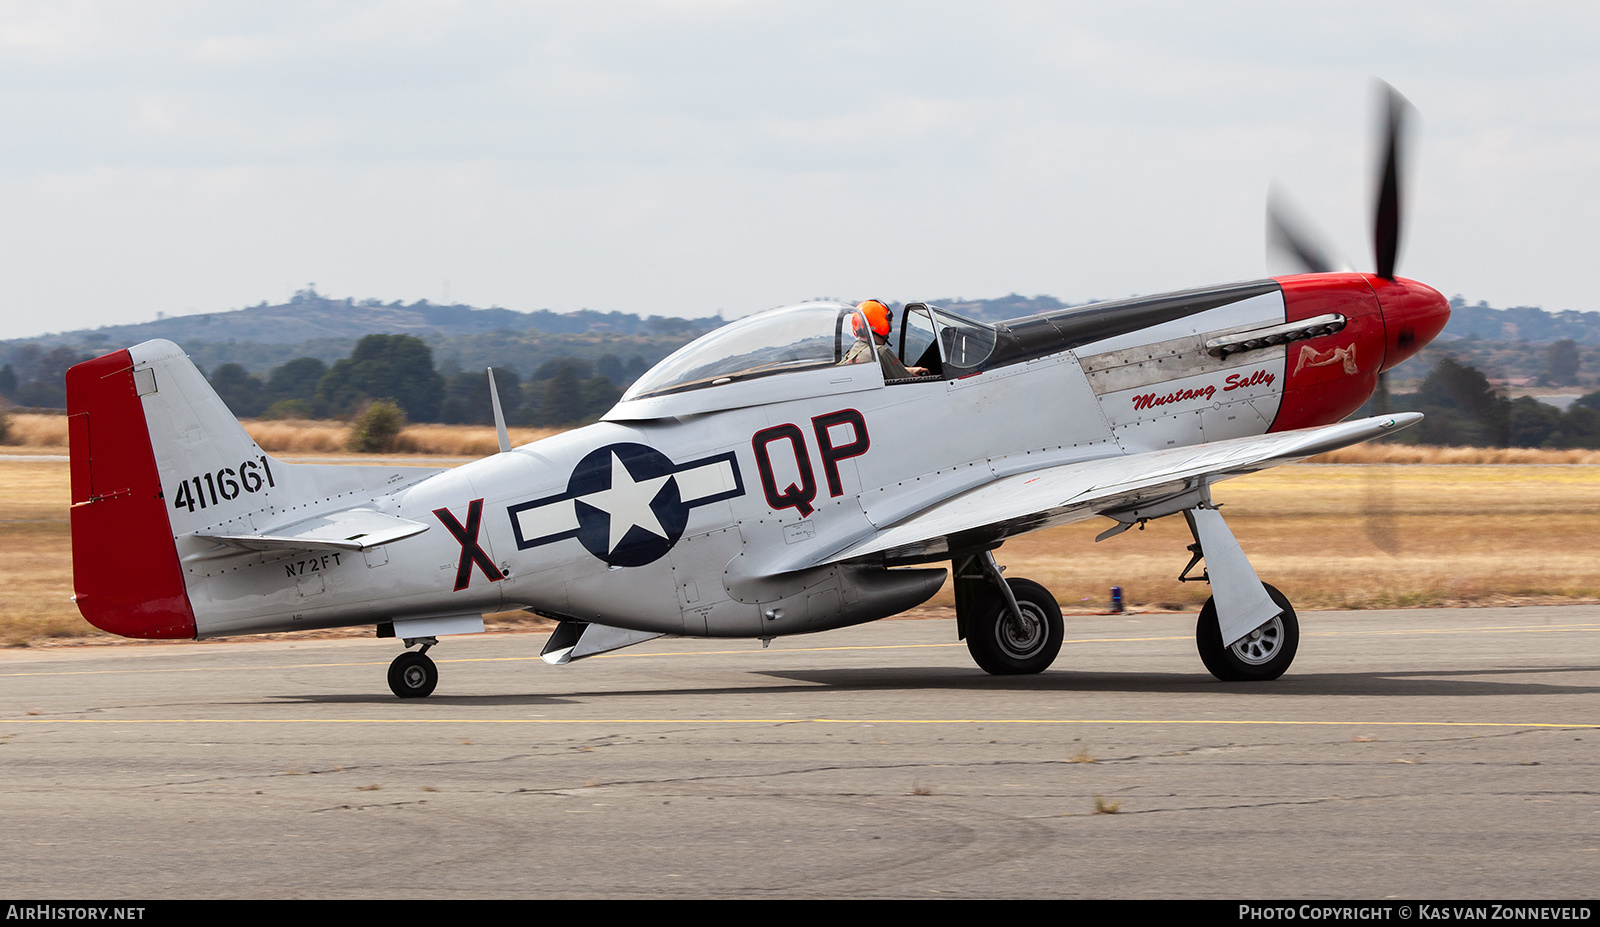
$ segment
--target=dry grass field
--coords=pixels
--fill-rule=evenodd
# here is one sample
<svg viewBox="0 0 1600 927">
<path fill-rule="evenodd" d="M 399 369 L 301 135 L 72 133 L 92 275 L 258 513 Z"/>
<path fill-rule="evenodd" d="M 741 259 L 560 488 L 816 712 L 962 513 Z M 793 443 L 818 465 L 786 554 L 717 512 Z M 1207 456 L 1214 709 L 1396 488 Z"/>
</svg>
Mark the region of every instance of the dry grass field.
<svg viewBox="0 0 1600 927">
<path fill-rule="evenodd" d="M 1218 484 L 1214 494 L 1264 580 L 1282 588 L 1301 609 L 1600 600 L 1600 467 L 1572 461 L 1569 452 L 1512 452 L 1378 447 L 1370 453 L 1378 459 L 1404 451 L 1396 463 L 1291 466 Z M 100 635 L 79 618 L 72 603 L 67 464 L 62 460 L 0 459 L 0 642 L 14 646 L 53 639 Z M 1126 602 L 1138 608 L 1196 608 L 1208 594 L 1204 583 L 1177 583 L 1190 539 L 1182 519 L 1174 516 L 1097 544 L 1092 539 L 1110 523 L 1101 519 L 1012 540 L 999 555 L 1011 575 L 1032 578 L 1051 588 L 1067 611 L 1103 610 L 1112 585 L 1124 586 Z M 246 423 L 266 448 L 286 455 L 340 453 L 343 425 L 312 422 L 297 429 L 281 422 Z M 494 451 L 493 429 L 412 425 L 408 452 L 470 457 Z M 7 452 L 64 454 L 63 417 L 15 415 L 12 423 L 24 442 Z M 1386 553 L 1368 539 L 1369 509 L 1383 507 L 1399 549 Z M 512 436 L 520 444 L 541 434 L 528 429 Z M 1494 463 L 1503 454 L 1528 454 L 1533 458 Z M 948 588 L 932 605 L 950 605 Z M 61 423 L 59 441 L 50 438 L 52 423 Z"/>
<path fill-rule="evenodd" d="M 1448 447 L 1386 443 L 1367 443 L 1341 449 L 1310 459 L 1312 463 L 1439 464 L 1600 464 L 1600 450 L 1574 449 Z"/>
<path fill-rule="evenodd" d="M 1302 608 L 1354 608 L 1524 603 L 1600 599 L 1600 467 L 1577 465 L 1320 465 L 1302 464 L 1219 483 L 1212 493 L 1264 581 L 1280 587 Z M 1197 607 L 1209 593 L 1204 583 L 1177 583 L 1191 539 L 1181 518 L 1172 517 L 1097 544 L 1092 538 L 1110 523 L 1100 519 L 1008 542 L 1003 557 L 1013 575 L 1032 577 L 1051 588 L 1065 607 L 1105 603 L 1109 585 L 1122 585 L 1129 603 Z M 1390 528 L 1396 549 L 1387 553 L 1369 539 L 1368 528 Z M 1386 502 L 1391 519 L 1374 519 L 1368 513 Z"/>
<path fill-rule="evenodd" d="M 275 454 L 343 453 L 349 437 L 350 425 L 335 421 L 258 420 L 244 422 L 246 430 L 263 449 Z M 498 440 L 494 427 L 432 424 L 413 424 L 405 427 L 398 437 L 395 449 L 397 453 L 471 457 L 480 457 L 498 452 Z M 510 428 L 508 434 L 514 447 L 558 433 L 563 429 L 548 428 Z"/>
<path fill-rule="evenodd" d="M 67 511 L 71 493 L 66 462 L 26 460 L 0 460 L 0 643 L 17 647 L 39 638 L 59 638 L 101 634 L 81 619 L 72 603 L 70 540 Z"/>
</svg>

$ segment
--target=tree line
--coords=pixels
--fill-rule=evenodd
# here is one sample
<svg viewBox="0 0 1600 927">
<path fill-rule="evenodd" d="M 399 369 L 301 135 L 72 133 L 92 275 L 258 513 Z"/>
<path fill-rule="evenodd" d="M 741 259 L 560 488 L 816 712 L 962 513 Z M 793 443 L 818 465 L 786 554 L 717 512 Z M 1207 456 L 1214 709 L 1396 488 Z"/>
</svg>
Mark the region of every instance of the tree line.
<svg viewBox="0 0 1600 927">
<path fill-rule="evenodd" d="M 328 365 L 315 358 L 298 358 L 270 370 L 264 381 L 236 363 L 220 365 L 208 379 L 230 410 L 239 417 L 294 418 L 334 418 L 350 416 L 376 400 L 393 400 L 409 421 L 457 424 L 491 424 L 493 418 L 486 370 L 436 370 L 430 346 L 415 336 L 375 334 L 362 337 L 349 357 Z M 645 371 L 644 360 L 636 357 L 625 363 L 612 354 L 593 361 L 567 357 L 545 361 L 525 379 L 513 366 L 495 368 L 496 387 L 508 424 L 533 426 L 566 426 L 596 419 L 619 400 L 623 387 Z"/>
<path fill-rule="evenodd" d="M 1389 439 L 1397 443 L 1453 446 L 1600 449 L 1600 391 L 1583 395 L 1564 410 L 1526 395 L 1512 400 L 1488 380 L 1484 373 L 1469 365 L 1444 356 L 1413 393 L 1394 395 L 1390 404 L 1395 411 L 1422 411 L 1425 420 Z M 1359 414 L 1379 414 L 1379 398 L 1375 396 Z"/>
<path fill-rule="evenodd" d="M 493 420 L 486 373 L 447 364 L 444 372 L 436 368 L 430 346 L 415 336 L 375 334 L 362 337 L 350 355 L 329 365 L 317 358 L 301 357 L 271 369 L 263 380 L 235 362 L 218 366 L 207 379 L 232 412 L 240 418 L 337 418 L 353 416 L 377 400 L 391 400 L 411 422 L 490 424 Z M 1564 410 L 1530 397 L 1509 398 L 1475 366 L 1442 356 L 1414 393 L 1393 395 L 1391 409 L 1424 412 L 1424 421 L 1390 439 L 1400 443 L 1458 446 L 1600 448 L 1600 391 L 1584 395 Z M 638 355 L 625 362 L 610 353 L 592 361 L 567 356 L 545 361 L 525 377 L 512 366 L 495 368 L 497 388 L 508 424 L 559 427 L 595 420 L 616 403 L 624 387 L 645 372 L 646 364 Z M 0 370 L 0 396 L 15 405 L 38 408 L 65 408 L 64 374 L 70 366 L 93 357 L 66 346 L 48 350 L 24 344 Z M 1579 364 L 1571 340 L 1550 345 L 1546 383 L 1574 383 Z M 1379 414 L 1381 399 L 1375 396 L 1359 414 Z"/>
<path fill-rule="evenodd" d="M 36 408 L 66 408 L 65 377 L 67 369 L 76 364 L 93 358 L 95 354 L 84 354 L 70 347 L 61 346 L 47 351 L 34 344 L 25 344 L 12 352 L 12 361 L 0 367 L 0 397 L 15 405 Z"/>
<path fill-rule="evenodd" d="M 452 363 L 442 372 L 436 368 L 431 348 L 417 336 L 376 334 L 362 337 L 349 356 L 330 365 L 314 357 L 299 357 L 269 370 L 265 378 L 255 376 L 239 363 L 220 364 L 207 379 L 234 415 L 243 418 L 340 418 L 354 415 L 376 400 L 391 400 L 410 421 L 489 425 L 493 421 L 487 376 L 484 370 L 461 370 Z M 511 365 L 495 368 L 497 389 L 508 424 L 563 427 L 599 418 L 619 399 L 623 388 L 645 372 L 646 362 L 636 355 L 625 362 L 609 353 L 593 361 L 565 356 L 543 362 L 525 378 Z M 93 357 L 66 346 L 47 351 L 27 344 L 13 353 L 13 362 L 0 367 L 0 397 L 15 405 L 33 408 L 64 408 L 66 403 L 64 379 L 67 368 Z"/>
</svg>

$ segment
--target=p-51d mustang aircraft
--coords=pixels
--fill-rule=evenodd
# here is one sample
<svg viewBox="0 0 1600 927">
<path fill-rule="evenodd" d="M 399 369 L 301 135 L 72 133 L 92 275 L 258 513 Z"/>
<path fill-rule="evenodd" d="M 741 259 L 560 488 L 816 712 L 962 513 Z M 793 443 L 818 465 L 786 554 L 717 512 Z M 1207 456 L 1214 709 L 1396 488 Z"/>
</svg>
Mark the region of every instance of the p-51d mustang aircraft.
<svg viewBox="0 0 1600 927">
<path fill-rule="evenodd" d="M 677 351 L 638 380 L 601 422 L 512 450 L 501 427 L 501 453 L 454 469 L 287 464 L 261 451 L 176 344 L 154 340 L 83 363 L 67 372 L 76 604 L 94 626 L 132 638 L 195 638 L 365 624 L 406 643 L 388 676 L 397 696 L 427 697 L 439 678 L 427 651 L 443 635 L 483 631 L 482 613 L 522 608 L 560 621 L 543 654 L 560 664 L 667 634 L 768 639 L 874 621 L 927 601 L 953 570 L 958 628 L 977 664 L 992 674 L 1038 673 L 1052 664 L 1065 636 L 1059 607 L 1038 583 L 1004 578 L 993 553 L 1011 536 L 1103 515 L 1117 522 L 1102 539 L 1147 519 L 1183 514 L 1214 593 L 1200 614 L 1196 639 L 1205 666 L 1221 680 L 1274 679 L 1294 658 L 1299 632 L 1289 600 L 1261 582 L 1209 496 L 1212 483 L 1387 434 L 1421 418 L 1411 413 L 1342 422 L 1374 393 L 1380 373 L 1407 359 L 1442 330 L 1450 308 L 1435 289 L 1393 275 L 1399 196 L 1387 182 L 1378 205 L 1378 273 L 1310 273 L 1110 302 L 985 325 L 923 303 L 904 306 L 897 331 L 899 356 L 928 374 L 888 380 L 874 350 L 852 350 L 873 325 L 855 305 L 818 301 L 738 319 Z"/>
</svg>

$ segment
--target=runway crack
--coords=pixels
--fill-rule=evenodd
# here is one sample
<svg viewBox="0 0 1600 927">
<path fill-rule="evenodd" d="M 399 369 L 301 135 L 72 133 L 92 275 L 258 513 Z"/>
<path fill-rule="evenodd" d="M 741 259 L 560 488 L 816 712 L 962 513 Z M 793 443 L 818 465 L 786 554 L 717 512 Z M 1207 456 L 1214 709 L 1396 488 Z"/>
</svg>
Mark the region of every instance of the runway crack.
<svg viewBox="0 0 1600 927">
<path fill-rule="evenodd" d="M 702 775 L 648 779 L 617 780 L 597 783 L 596 787 L 618 787 L 769 779 L 808 774 L 890 771 L 900 770 L 923 771 L 934 769 L 983 769 L 1005 767 L 1055 767 L 1072 764 L 1067 760 L 1049 759 L 1045 760 L 989 761 L 970 763 L 930 762 L 844 765 L 838 764 L 732 774 Z M 512 790 L 510 794 L 568 794 L 577 790 L 572 787 L 551 787 L 547 788 L 520 788 Z M 872 793 L 841 792 L 837 795 L 856 795 Z"/>
<path fill-rule="evenodd" d="M 364 804 L 360 805 L 343 804 L 324 808 L 312 809 L 306 813 L 320 813 L 331 811 L 347 810 L 352 811 L 363 811 L 378 808 L 392 808 L 413 805 L 419 805 L 428 804 L 427 800 L 408 801 Z"/>
<path fill-rule="evenodd" d="M 1245 802 L 1222 805 L 1206 805 L 1160 808 L 1120 810 L 1116 813 L 1120 815 L 1141 815 L 1175 813 L 1249 810 L 1293 806 L 1307 806 L 1375 800 L 1386 800 L 1406 797 L 1398 795 L 1387 795 L 1335 796 L 1295 800 L 1276 800 L 1256 802 Z M 1088 816 L 1086 812 L 1059 816 Z"/>
</svg>

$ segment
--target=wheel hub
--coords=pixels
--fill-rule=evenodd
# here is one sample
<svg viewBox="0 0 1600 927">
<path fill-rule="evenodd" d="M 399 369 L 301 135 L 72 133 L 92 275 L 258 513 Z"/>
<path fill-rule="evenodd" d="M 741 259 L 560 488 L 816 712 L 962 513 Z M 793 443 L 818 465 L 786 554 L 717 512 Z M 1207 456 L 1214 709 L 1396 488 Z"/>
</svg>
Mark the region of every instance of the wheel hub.
<svg viewBox="0 0 1600 927">
<path fill-rule="evenodd" d="M 1020 619 L 1016 616 L 1007 613 L 997 625 L 998 639 L 1003 649 L 1015 656 L 1024 658 L 1030 656 L 1042 647 L 1047 637 L 1046 623 L 1041 615 L 1034 610 L 1019 603 Z"/>
<path fill-rule="evenodd" d="M 419 688 L 425 684 L 427 676 L 424 670 L 418 666 L 411 666 L 406 669 L 403 674 L 403 679 L 406 685 L 411 688 Z"/>
<path fill-rule="evenodd" d="M 1275 657 L 1283 645 L 1284 639 L 1284 627 L 1280 616 L 1273 619 L 1234 644 L 1230 649 L 1237 658 L 1246 664 L 1257 665 L 1267 663 Z"/>
</svg>

